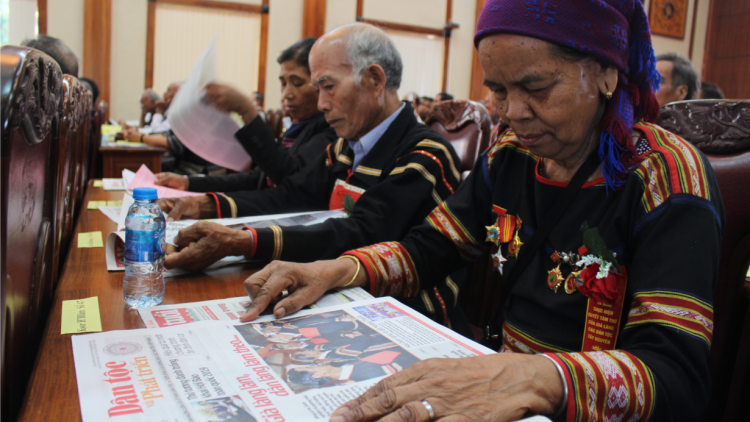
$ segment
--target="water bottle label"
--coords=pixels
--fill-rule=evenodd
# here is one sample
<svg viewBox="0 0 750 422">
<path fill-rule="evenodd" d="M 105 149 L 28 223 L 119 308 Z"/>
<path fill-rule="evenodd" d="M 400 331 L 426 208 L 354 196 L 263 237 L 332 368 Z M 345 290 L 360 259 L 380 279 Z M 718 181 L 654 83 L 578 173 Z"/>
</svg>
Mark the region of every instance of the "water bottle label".
<svg viewBox="0 0 750 422">
<path fill-rule="evenodd" d="M 163 229 L 162 230 L 146 231 L 126 230 L 126 237 L 125 260 L 133 262 L 152 262 L 162 258 L 165 253 L 165 234 Z"/>
</svg>

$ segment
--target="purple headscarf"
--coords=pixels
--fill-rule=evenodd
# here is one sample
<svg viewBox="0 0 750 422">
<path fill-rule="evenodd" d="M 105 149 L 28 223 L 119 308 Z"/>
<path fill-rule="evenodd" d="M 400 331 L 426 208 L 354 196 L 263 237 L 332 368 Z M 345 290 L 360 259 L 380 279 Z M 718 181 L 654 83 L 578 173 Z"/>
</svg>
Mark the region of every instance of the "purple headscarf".
<svg viewBox="0 0 750 422">
<path fill-rule="evenodd" d="M 619 70 L 618 84 L 600 122 L 602 131 L 599 148 L 599 155 L 603 163 L 602 169 L 607 186 L 615 189 L 623 186 L 628 175 L 627 162 L 634 156 L 635 150 L 631 137 L 632 127 L 636 121 L 655 122 L 659 107 L 654 94 L 659 85 L 660 76 L 655 67 L 656 61 L 651 42 L 650 29 L 645 11 L 640 0 L 573 0 L 554 2 L 535 0 L 487 0 L 478 21 L 474 42 L 476 47 L 484 36 L 497 33 L 507 33 L 533 37 L 563 46 L 572 48 L 595 58 L 602 62 L 616 66 Z"/>
</svg>

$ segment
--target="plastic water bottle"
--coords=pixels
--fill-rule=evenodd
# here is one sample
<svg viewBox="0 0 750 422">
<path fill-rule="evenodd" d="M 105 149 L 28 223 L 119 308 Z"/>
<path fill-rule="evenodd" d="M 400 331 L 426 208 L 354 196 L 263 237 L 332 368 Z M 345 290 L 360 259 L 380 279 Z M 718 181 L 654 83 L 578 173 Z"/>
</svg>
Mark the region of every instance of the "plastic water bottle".
<svg viewBox="0 0 750 422">
<path fill-rule="evenodd" d="M 135 188 L 133 192 L 134 204 L 129 208 L 125 223 L 126 228 L 125 255 L 125 276 L 123 286 L 124 301 L 131 307 L 136 308 L 158 305 L 162 303 L 165 287 L 163 275 L 164 260 L 166 244 L 165 239 L 166 220 L 161 209 L 156 203 L 157 191 L 153 188 Z"/>
</svg>

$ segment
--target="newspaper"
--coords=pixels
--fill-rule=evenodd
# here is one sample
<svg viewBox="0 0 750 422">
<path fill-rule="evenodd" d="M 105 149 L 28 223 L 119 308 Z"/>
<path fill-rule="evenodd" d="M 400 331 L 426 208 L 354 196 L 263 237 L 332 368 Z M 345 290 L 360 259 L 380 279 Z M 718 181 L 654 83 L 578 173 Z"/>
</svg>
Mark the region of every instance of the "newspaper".
<svg viewBox="0 0 750 422">
<path fill-rule="evenodd" d="M 233 298 L 178 304 L 163 305 L 139 308 L 138 311 L 147 328 L 160 328 L 207 320 L 238 320 L 249 307 L 251 300 L 247 295 Z M 326 294 L 308 308 L 314 309 L 374 298 L 362 288 L 356 287 L 332 292 Z"/>
<path fill-rule="evenodd" d="M 218 420 L 278 422 L 327 420 L 338 406 L 360 395 L 387 375 L 400 371 L 421 360 L 432 358 L 457 358 L 491 354 L 495 352 L 435 323 L 392 298 L 376 298 L 322 309 L 301 311 L 291 317 L 278 320 L 269 315 L 252 323 L 237 325 L 227 321 L 203 321 L 174 327 L 105 332 L 71 337 L 82 418 L 84 422 L 107 420 L 130 421 L 214 421 Z"/>
<path fill-rule="evenodd" d="M 330 218 L 339 218 L 346 217 L 346 213 L 338 210 L 326 211 L 280 214 L 246 217 L 230 219 L 231 218 L 207 220 L 232 228 L 240 228 L 244 226 L 249 226 L 255 228 L 261 228 L 276 225 L 283 227 L 301 225 L 311 225 L 321 223 Z M 133 200 L 130 195 L 125 194 L 123 198 L 123 204 L 120 212 L 117 232 L 108 233 L 105 248 L 105 255 L 108 271 L 124 271 L 125 239 L 124 220 L 128 209 Z M 180 220 L 167 223 L 165 234 L 167 244 L 174 245 L 174 238 L 180 230 L 190 226 L 201 220 Z M 229 256 L 220 260 L 203 270 L 205 272 L 233 264 L 248 262 L 244 256 Z M 165 271 L 165 278 L 184 274 L 190 272 L 180 268 Z"/>
</svg>

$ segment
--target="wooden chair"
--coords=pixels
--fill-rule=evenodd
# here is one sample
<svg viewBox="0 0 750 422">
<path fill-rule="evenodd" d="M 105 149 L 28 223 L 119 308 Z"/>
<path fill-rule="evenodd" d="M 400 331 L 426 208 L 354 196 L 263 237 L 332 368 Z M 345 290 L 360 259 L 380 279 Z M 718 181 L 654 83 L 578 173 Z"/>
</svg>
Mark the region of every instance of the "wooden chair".
<svg viewBox="0 0 750 422">
<path fill-rule="evenodd" d="M 750 317 L 747 313 L 750 286 L 744 279 L 750 260 L 750 101 L 692 100 L 669 104 L 660 111 L 658 124 L 696 145 L 708 158 L 716 175 L 725 209 L 726 217 L 718 279 L 714 293 L 714 329 L 711 353 L 709 359 L 712 381 L 712 390 L 709 405 L 701 420 L 712 421 L 725 420 L 748 420 L 749 410 L 746 403 L 750 395 Z M 738 417 L 740 411 L 744 412 L 745 418 Z"/>
<path fill-rule="evenodd" d="M 74 185 L 74 205 L 75 215 L 77 216 L 81 206 L 85 192 L 87 180 L 90 134 L 90 115 L 92 99 L 91 93 L 82 87 L 76 78 L 76 83 L 81 91 L 77 108 L 75 111 L 76 115 L 79 120 L 79 124 L 76 129 L 76 139 L 74 147 L 75 178 Z M 69 75 L 64 75 L 65 78 L 74 78 Z"/>
<path fill-rule="evenodd" d="M 56 144 L 62 107 L 62 73 L 56 62 L 40 51 L 21 47 L 5 46 L 1 48 L 2 100 L 1 108 L 2 120 L 2 146 L 0 210 L 0 247 L 3 251 L 0 272 L 2 291 L 0 320 L 2 335 L 0 381 L 2 420 L 15 420 L 45 323 L 53 284 L 51 279 L 53 238 L 55 216 Z"/>
<path fill-rule="evenodd" d="M 106 118 L 108 110 L 108 104 L 101 99 L 96 105 L 93 111 L 91 120 L 92 124 L 91 137 L 89 148 L 90 153 L 89 160 L 88 179 L 102 178 L 102 156 L 98 150 L 101 143 L 101 126 L 107 122 Z"/>
<path fill-rule="evenodd" d="M 491 121 L 488 113 L 484 106 L 475 102 L 463 100 L 443 101 L 436 105 L 427 118 L 426 124 L 434 129 L 453 145 L 460 160 L 460 172 L 469 172 L 472 168 L 476 159 L 489 145 Z M 465 178 L 467 173 L 462 177 Z"/>
</svg>

